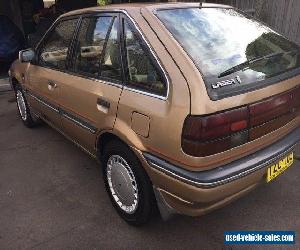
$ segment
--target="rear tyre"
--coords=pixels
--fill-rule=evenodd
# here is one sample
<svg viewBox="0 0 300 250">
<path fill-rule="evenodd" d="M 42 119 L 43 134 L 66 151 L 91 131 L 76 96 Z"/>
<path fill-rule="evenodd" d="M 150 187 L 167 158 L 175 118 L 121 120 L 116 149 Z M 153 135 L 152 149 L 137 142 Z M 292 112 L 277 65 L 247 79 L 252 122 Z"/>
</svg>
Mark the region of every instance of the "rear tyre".
<svg viewBox="0 0 300 250">
<path fill-rule="evenodd" d="M 151 183 L 146 173 L 138 159 L 135 155 L 124 143 L 115 140 L 108 143 L 105 148 L 102 159 L 103 167 L 103 176 L 107 192 L 115 208 L 120 216 L 128 223 L 135 226 L 140 226 L 146 223 L 150 218 L 155 207 L 155 200 Z"/>
<path fill-rule="evenodd" d="M 19 113 L 21 119 L 23 123 L 26 127 L 30 128 L 34 127 L 39 124 L 39 120 L 38 118 L 34 118 L 31 112 L 25 96 L 21 86 L 19 85 L 17 85 L 15 89 L 15 93 L 17 106 Z"/>
</svg>

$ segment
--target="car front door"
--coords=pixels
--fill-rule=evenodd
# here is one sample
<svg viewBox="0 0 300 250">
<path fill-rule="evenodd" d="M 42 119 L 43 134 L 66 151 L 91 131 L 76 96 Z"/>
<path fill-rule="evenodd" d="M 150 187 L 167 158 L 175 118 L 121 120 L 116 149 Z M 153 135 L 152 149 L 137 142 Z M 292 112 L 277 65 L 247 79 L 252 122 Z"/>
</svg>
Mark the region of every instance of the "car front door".
<svg viewBox="0 0 300 250">
<path fill-rule="evenodd" d="M 62 127 L 59 109 L 61 98 L 61 84 L 65 79 L 68 68 L 68 58 L 70 53 L 70 49 L 72 41 L 79 18 L 74 18 L 64 19 L 57 22 L 44 38 L 36 50 L 36 57 L 33 63 L 31 63 L 27 71 L 27 75 L 29 82 L 27 91 L 29 102 L 33 109 L 39 113 L 45 120 L 60 130 Z"/>
<path fill-rule="evenodd" d="M 63 131 L 90 152 L 94 153 L 97 134 L 101 130 L 112 129 L 115 121 L 119 99 L 122 91 L 122 72 L 119 41 L 119 18 L 118 14 L 110 13 L 104 13 L 96 15 L 90 15 L 82 17 L 80 26 L 74 46 L 72 62 L 72 68 L 73 74 L 66 76 L 64 81 L 60 83 L 62 99 L 61 106 Z"/>
</svg>

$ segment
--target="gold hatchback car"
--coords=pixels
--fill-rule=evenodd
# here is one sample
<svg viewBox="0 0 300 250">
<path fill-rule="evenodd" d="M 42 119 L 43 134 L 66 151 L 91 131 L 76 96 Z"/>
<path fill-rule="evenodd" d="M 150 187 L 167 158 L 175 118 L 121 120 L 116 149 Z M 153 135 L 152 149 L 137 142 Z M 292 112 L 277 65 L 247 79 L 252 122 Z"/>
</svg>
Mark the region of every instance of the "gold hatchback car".
<svg viewBox="0 0 300 250">
<path fill-rule="evenodd" d="M 34 49 L 20 51 L 19 60 L 13 63 L 9 72 L 12 87 L 15 91 L 20 116 L 27 127 L 33 127 L 42 120 L 59 131 L 85 151 L 102 163 L 104 181 L 112 203 L 122 218 L 132 225 L 140 225 L 146 222 L 157 206 L 164 219 L 175 213 L 197 216 L 218 208 L 249 192 L 261 183 L 270 182 L 294 163 L 294 149 L 300 138 L 299 118 L 300 94 L 300 47 L 264 24 L 232 7 L 222 5 L 190 3 L 169 3 L 163 4 L 142 4 L 114 5 L 74 11 L 63 15 L 57 20 Z"/>
</svg>

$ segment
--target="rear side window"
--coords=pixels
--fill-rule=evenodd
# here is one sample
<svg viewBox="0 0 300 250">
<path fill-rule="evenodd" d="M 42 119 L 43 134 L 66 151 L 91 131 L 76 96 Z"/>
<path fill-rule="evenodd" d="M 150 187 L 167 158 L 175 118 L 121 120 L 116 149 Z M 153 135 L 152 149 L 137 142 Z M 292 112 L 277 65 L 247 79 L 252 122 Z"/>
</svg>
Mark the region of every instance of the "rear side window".
<svg viewBox="0 0 300 250">
<path fill-rule="evenodd" d="M 101 16 L 99 17 L 89 17 L 83 18 L 78 37 L 75 53 L 75 72 L 97 78 L 100 76 L 107 78 L 121 80 L 121 76 L 120 57 L 118 39 L 118 26 L 117 17 Z"/>
<path fill-rule="evenodd" d="M 67 67 L 67 57 L 68 53 L 74 33 L 76 25 L 77 25 L 78 19 L 72 19 L 70 20 L 60 21 L 55 28 L 51 31 L 49 35 L 43 43 L 40 49 L 39 58 L 39 63 L 41 66 L 45 66 L 61 70 L 65 70 Z"/>
<path fill-rule="evenodd" d="M 147 92 L 162 96 L 165 96 L 167 91 L 166 85 L 162 77 L 161 78 L 161 73 L 154 64 L 146 51 L 142 45 L 139 39 L 126 20 L 124 23 L 124 28 L 125 44 L 127 65 L 128 77 L 127 81 L 129 85 L 136 89 Z"/>
</svg>

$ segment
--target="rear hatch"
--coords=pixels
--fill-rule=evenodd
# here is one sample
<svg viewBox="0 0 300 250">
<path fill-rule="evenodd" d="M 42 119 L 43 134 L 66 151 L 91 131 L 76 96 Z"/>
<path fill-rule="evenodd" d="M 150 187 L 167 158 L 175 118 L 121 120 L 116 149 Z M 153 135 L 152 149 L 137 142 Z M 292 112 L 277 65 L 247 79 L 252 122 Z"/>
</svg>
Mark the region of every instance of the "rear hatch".
<svg viewBox="0 0 300 250">
<path fill-rule="evenodd" d="M 186 118 L 182 135 L 182 149 L 188 155 L 198 157 L 208 157 L 208 161 L 202 161 L 203 165 L 212 164 L 218 165 L 250 153 L 271 144 L 299 125 L 300 90 L 296 83 L 300 78 L 300 47 L 264 24 L 238 10 L 228 7 L 201 7 L 175 8 L 157 9 L 155 14 L 161 22 L 194 63 L 201 75 L 210 100 L 200 99 L 193 101 L 194 96 L 201 96 L 194 93 L 195 87 L 191 93 L 192 105 L 202 105 L 198 115 L 194 113 Z M 191 165 L 202 165 L 199 160 L 191 160 Z M 265 135 L 273 134 L 266 139 Z M 216 159 L 215 154 L 221 155 Z M 231 153 L 226 152 L 232 148 Z"/>
<path fill-rule="evenodd" d="M 300 74 L 300 47 L 287 39 L 262 23 L 243 13 L 233 8 L 179 8 L 177 9 L 169 9 L 159 10 L 155 13 L 161 21 L 194 62 L 201 74 L 203 79 L 209 96 L 211 100 L 218 100 L 255 90 L 271 85 Z"/>
</svg>

